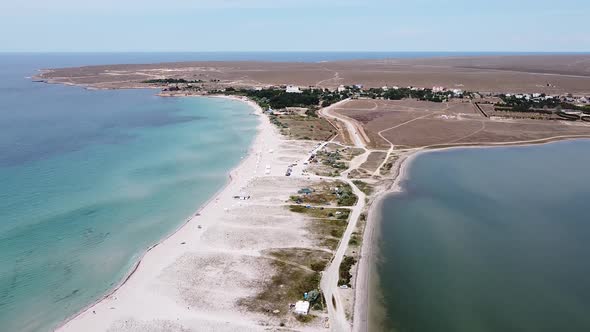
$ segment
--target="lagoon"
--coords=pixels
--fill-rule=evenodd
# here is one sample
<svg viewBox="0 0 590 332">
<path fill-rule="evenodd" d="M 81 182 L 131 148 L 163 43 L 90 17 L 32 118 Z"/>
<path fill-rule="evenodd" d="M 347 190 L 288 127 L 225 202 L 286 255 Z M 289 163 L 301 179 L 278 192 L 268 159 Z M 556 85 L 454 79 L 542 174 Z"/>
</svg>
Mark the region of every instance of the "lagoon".
<svg viewBox="0 0 590 332">
<path fill-rule="evenodd" d="M 379 290 L 386 313 L 381 322 L 383 330 L 420 332 L 551 331 L 590 331 L 590 262 L 587 255 L 590 250 L 590 221 L 587 208 L 590 195 L 590 176 L 587 171 L 590 160 L 590 140 L 576 140 L 535 146 L 455 149 L 421 154 L 411 163 L 407 180 L 403 182 L 404 192 L 386 197 L 382 208 L 380 250 L 381 259 L 378 263 Z"/>
</svg>

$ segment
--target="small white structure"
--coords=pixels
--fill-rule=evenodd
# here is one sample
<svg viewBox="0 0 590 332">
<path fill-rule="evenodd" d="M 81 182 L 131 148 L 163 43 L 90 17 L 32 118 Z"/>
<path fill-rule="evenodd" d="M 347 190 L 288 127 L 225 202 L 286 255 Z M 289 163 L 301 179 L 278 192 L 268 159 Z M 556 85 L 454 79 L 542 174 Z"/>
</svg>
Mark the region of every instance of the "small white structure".
<svg viewBox="0 0 590 332">
<path fill-rule="evenodd" d="M 540 93 L 533 93 L 532 97 L 534 98 L 538 98 L 542 96 L 541 95 Z"/>
<path fill-rule="evenodd" d="M 383 92 L 384 91 L 388 91 L 389 89 L 387 85 L 386 85 L 382 87 Z"/>
<path fill-rule="evenodd" d="M 445 88 L 441 86 L 434 86 L 432 89 L 433 92 L 435 93 L 444 92 Z"/>
<path fill-rule="evenodd" d="M 460 89 L 453 89 L 453 91 L 452 91 L 454 95 L 462 95 L 463 93 L 464 92 Z"/>
<path fill-rule="evenodd" d="M 343 85 L 340 85 L 337 89 L 337 90 L 339 93 L 344 92 L 348 89 Z"/>
<path fill-rule="evenodd" d="M 286 92 L 289 93 L 302 93 L 298 86 L 288 85 L 286 88 Z"/>
<path fill-rule="evenodd" d="M 297 303 L 296 301 L 294 313 L 296 314 L 303 315 L 307 315 L 309 311 L 310 306 L 310 302 L 306 301 L 298 301 Z"/>
<path fill-rule="evenodd" d="M 400 88 L 397 86 L 393 86 L 392 88 L 393 90 L 397 90 Z"/>
</svg>

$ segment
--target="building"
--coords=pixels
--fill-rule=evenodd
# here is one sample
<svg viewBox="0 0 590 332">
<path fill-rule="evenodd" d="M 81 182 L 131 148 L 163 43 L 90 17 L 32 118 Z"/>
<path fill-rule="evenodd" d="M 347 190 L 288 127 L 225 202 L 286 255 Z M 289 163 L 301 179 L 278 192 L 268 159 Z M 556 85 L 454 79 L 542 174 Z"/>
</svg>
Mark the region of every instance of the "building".
<svg viewBox="0 0 590 332">
<path fill-rule="evenodd" d="M 307 315 L 309 311 L 310 306 L 310 302 L 306 301 L 298 301 L 297 303 L 296 301 L 294 313 L 300 315 Z"/>
<path fill-rule="evenodd" d="M 348 89 L 343 85 L 340 85 L 337 89 L 337 90 L 339 93 L 344 92 Z"/>
<path fill-rule="evenodd" d="M 434 86 L 432 89 L 433 92 L 436 93 L 444 92 L 445 90 L 445 88 L 441 86 Z"/>
<path fill-rule="evenodd" d="M 460 89 L 453 89 L 452 91 L 454 95 L 458 96 L 463 95 L 463 91 Z"/>
<path fill-rule="evenodd" d="M 288 85 L 286 88 L 286 92 L 289 93 L 302 93 L 298 86 Z"/>
<path fill-rule="evenodd" d="M 308 188 L 304 188 L 300 190 L 299 189 L 298 193 L 301 194 L 309 195 L 313 193 L 313 190 L 312 190 Z"/>
<path fill-rule="evenodd" d="M 388 91 L 389 89 L 387 85 L 386 85 L 382 87 L 383 92 L 384 91 Z"/>
</svg>

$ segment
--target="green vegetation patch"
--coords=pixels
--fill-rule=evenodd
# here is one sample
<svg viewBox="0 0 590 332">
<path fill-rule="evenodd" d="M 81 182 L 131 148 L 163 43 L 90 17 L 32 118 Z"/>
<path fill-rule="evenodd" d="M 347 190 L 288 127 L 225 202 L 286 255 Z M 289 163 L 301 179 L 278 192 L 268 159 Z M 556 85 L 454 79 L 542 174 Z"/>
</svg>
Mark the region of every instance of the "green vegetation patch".
<svg viewBox="0 0 590 332">
<path fill-rule="evenodd" d="M 362 237 L 361 236 L 358 232 L 354 232 L 351 236 L 351 237 L 349 241 L 349 245 L 352 246 L 358 246 L 360 245 L 362 241 Z"/>
<path fill-rule="evenodd" d="M 290 205 L 288 209 L 292 212 L 304 214 L 313 218 L 328 219 L 348 220 L 350 212 L 351 211 L 347 209 L 327 208 L 310 207 L 310 209 L 303 205 Z"/>
<path fill-rule="evenodd" d="M 353 180 L 353 184 L 359 188 L 359 190 L 360 190 L 367 195 L 371 195 L 373 192 L 374 191 L 373 186 L 363 181 L 359 180 Z"/>
<path fill-rule="evenodd" d="M 325 181 L 308 188 L 304 188 L 296 195 L 291 196 L 290 200 L 298 204 L 321 205 L 331 205 L 335 204 L 339 206 L 354 206 L 356 203 L 358 198 L 352 191 L 352 189 L 349 184 L 341 181 Z M 304 193 L 301 191 L 307 191 Z"/>
<path fill-rule="evenodd" d="M 396 155 L 392 155 L 383 166 L 380 171 L 381 174 L 385 175 L 390 173 L 394 165 L 397 161 L 399 158 L 400 157 Z"/>
<path fill-rule="evenodd" d="M 335 250 L 337 247 L 348 225 L 348 220 L 338 219 L 314 219 L 311 223 L 309 229 L 321 247 L 326 248 L 330 250 Z"/>
<path fill-rule="evenodd" d="M 335 128 L 324 118 L 313 117 L 297 115 L 274 115 L 270 116 L 271 122 L 280 128 L 282 134 L 295 139 L 324 141 L 332 138 L 337 132 Z"/>
<path fill-rule="evenodd" d="M 240 300 L 239 304 L 249 309 L 249 310 L 271 314 L 276 310 L 281 311 L 277 314 L 283 316 L 289 312 L 289 304 L 303 299 L 303 295 L 312 291 L 319 292 L 319 285 L 321 277 L 320 271 L 323 271 L 327 265 L 332 255 L 320 250 L 314 250 L 302 248 L 289 248 L 264 251 L 263 254 L 271 258 L 271 264 L 274 271 L 273 275 L 263 286 L 262 290 L 254 297 Z M 318 296 L 315 300 L 310 301 L 313 309 L 322 310 L 324 306 L 322 296 Z"/>
<path fill-rule="evenodd" d="M 180 78 L 167 78 L 163 79 L 151 79 L 142 81 L 142 83 L 151 84 L 181 84 L 200 83 L 204 83 L 204 81 L 200 80 L 188 80 Z"/>
<path fill-rule="evenodd" d="M 258 90 L 244 89 L 237 89 L 229 88 L 225 90 L 226 94 L 244 95 L 254 100 L 264 108 L 270 107 L 274 109 L 281 109 L 289 107 L 306 107 L 310 108 L 317 107 L 326 107 L 334 103 L 347 98 L 350 96 L 350 92 L 337 92 L 319 88 L 311 89 L 304 89 L 299 93 L 287 93 L 285 88 L 270 88 Z"/>
<path fill-rule="evenodd" d="M 339 274 L 340 276 L 338 284 L 339 286 L 344 285 L 348 285 L 346 286 L 351 287 L 350 283 L 352 278 L 352 273 L 351 275 L 350 271 L 352 267 L 356 262 L 356 258 L 349 256 L 345 256 L 343 259 L 339 268 Z"/>
</svg>

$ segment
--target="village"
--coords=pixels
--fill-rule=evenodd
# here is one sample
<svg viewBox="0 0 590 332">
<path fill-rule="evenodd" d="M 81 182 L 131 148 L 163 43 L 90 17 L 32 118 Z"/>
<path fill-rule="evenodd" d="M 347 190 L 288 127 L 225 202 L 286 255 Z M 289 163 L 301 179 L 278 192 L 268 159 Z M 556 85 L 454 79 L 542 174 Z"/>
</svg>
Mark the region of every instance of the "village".
<svg viewBox="0 0 590 332">
<path fill-rule="evenodd" d="M 326 107 L 336 102 L 346 99 L 368 99 L 397 100 L 412 99 L 440 103 L 447 103 L 453 100 L 472 103 L 485 117 L 550 120 L 583 121 L 590 121 L 590 96 L 582 94 L 573 94 L 569 93 L 552 95 L 539 92 L 531 93 L 517 93 L 509 91 L 501 93 L 465 91 L 462 87 L 447 87 L 443 86 L 421 87 L 412 86 L 402 87 L 395 85 L 385 85 L 379 88 L 367 88 L 364 84 L 342 85 L 332 89 L 313 86 L 302 87 L 295 85 L 275 85 L 236 88 L 230 87 L 208 90 L 202 82 L 200 86 L 195 86 L 193 82 L 162 79 L 158 83 L 164 83 L 163 92 L 175 95 L 182 93 L 214 94 L 241 95 L 251 98 L 259 103 L 265 110 L 267 114 L 277 116 L 295 115 L 304 116 L 314 116 L 319 107 Z M 551 87 L 551 82 L 546 84 Z"/>
</svg>

